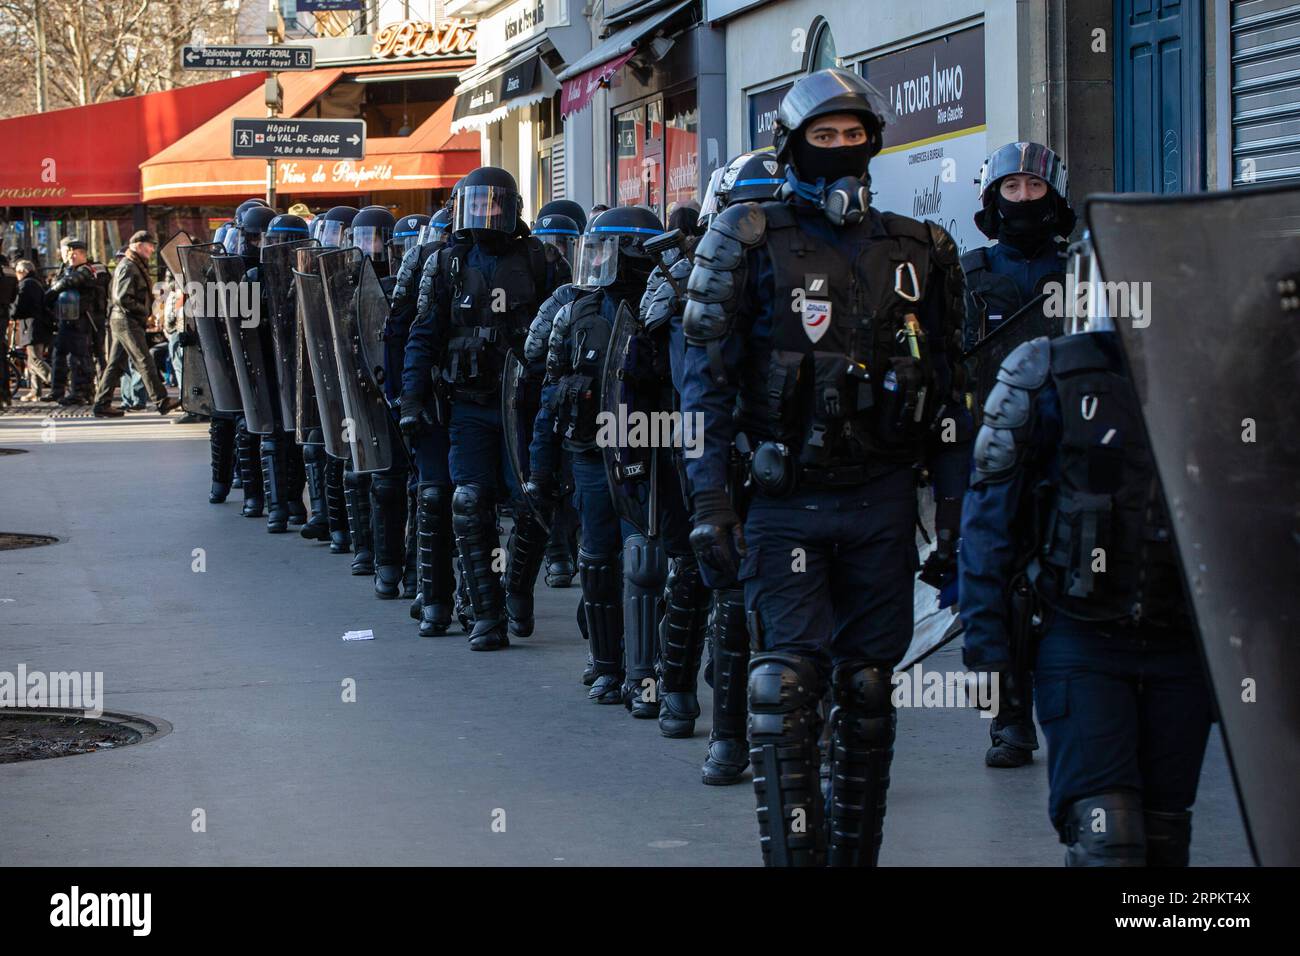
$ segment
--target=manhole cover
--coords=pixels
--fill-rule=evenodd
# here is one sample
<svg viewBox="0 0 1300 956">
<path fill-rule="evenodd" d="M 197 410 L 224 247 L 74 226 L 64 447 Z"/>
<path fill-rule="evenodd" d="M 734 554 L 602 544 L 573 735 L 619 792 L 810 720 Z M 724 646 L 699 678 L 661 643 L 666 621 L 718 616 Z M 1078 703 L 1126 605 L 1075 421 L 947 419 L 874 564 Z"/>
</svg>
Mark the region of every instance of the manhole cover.
<svg viewBox="0 0 1300 956">
<path fill-rule="evenodd" d="M 0 551 L 37 547 L 57 543 L 59 539 L 53 536 L 36 534 L 0 532 Z"/>
<path fill-rule="evenodd" d="M 0 764 L 95 752 L 128 746 L 170 732 L 171 724 L 157 718 L 106 712 L 97 717 L 86 716 L 80 711 L 49 708 L 27 709 L 0 709 Z"/>
</svg>

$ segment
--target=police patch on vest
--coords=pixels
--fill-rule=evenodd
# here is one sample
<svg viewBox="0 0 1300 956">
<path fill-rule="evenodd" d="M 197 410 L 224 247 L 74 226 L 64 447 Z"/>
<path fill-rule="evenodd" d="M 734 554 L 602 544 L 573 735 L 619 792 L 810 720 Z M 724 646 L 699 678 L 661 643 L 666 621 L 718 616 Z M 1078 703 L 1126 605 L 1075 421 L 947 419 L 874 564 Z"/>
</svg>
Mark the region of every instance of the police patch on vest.
<svg viewBox="0 0 1300 956">
<path fill-rule="evenodd" d="M 814 344 L 821 339 L 829 328 L 832 311 L 832 302 L 825 300 L 804 299 L 802 317 L 803 330 Z"/>
</svg>

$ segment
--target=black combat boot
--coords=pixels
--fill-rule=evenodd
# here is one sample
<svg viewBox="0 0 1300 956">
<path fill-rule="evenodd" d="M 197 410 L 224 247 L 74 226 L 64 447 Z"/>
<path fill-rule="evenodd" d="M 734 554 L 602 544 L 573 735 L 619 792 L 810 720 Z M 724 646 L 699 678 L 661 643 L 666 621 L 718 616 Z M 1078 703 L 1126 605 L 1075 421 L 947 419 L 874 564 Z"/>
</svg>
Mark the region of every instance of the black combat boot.
<svg viewBox="0 0 1300 956">
<path fill-rule="evenodd" d="M 373 528 L 370 495 L 371 476 L 367 474 L 358 474 L 345 464 L 344 477 L 344 489 L 352 546 L 354 551 L 351 572 L 354 576 L 373 576 L 375 572 L 373 548 Z"/>
<path fill-rule="evenodd" d="M 575 553 L 576 512 L 571 502 L 570 495 L 561 496 L 553 511 L 550 532 L 547 542 L 545 561 L 545 581 L 548 586 L 554 588 L 569 588 L 576 574 Z"/>
<path fill-rule="evenodd" d="M 697 692 L 699 665 L 703 653 L 704 635 L 708 619 L 709 591 L 704 585 L 694 554 L 675 557 L 667 585 L 666 612 L 661 626 L 660 671 L 660 701 L 659 728 L 664 737 L 683 738 L 692 736 L 700 710 Z"/>
<path fill-rule="evenodd" d="M 311 442 L 301 446 L 301 450 L 306 490 L 311 504 L 311 516 L 300 530 L 300 535 L 305 539 L 319 541 L 330 541 L 330 530 L 325 500 L 326 496 L 325 480 L 326 464 L 326 455 L 323 444 Z"/>
<path fill-rule="evenodd" d="M 538 517 L 526 503 L 519 501 L 514 506 L 514 526 L 510 540 L 509 559 L 505 576 L 506 605 L 510 635 L 518 637 L 529 637 L 535 629 L 534 608 L 534 590 L 538 574 L 545 555 L 547 532 Z"/>
<path fill-rule="evenodd" d="M 418 489 L 418 508 L 417 515 L 420 580 L 420 619 L 419 634 L 423 637 L 441 636 L 447 632 L 452 618 L 455 581 L 452 565 L 454 544 L 452 534 L 451 494 L 449 488 L 434 484 L 421 484 Z"/>
<path fill-rule="evenodd" d="M 1061 828 L 1061 841 L 1067 845 L 1065 865 L 1069 867 L 1142 867 L 1148 864 L 1148 853 L 1144 814 L 1140 795 L 1134 790 L 1106 792 L 1075 801 L 1068 808 L 1065 821 Z"/>
<path fill-rule="evenodd" d="M 622 573 L 618 554 L 592 555 L 580 548 L 577 563 L 595 677 L 587 698 L 602 704 L 618 704 L 622 702 L 623 665 L 623 639 Z"/>
<path fill-rule="evenodd" d="M 1027 674 L 1020 674 L 1008 671 L 999 674 L 998 713 L 990 720 L 990 733 L 992 744 L 986 754 L 986 765 L 992 768 L 1013 768 L 1031 764 L 1033 751 L 1039 746 L 1032 715 L 1032 678 Z"/>
<path fill-rule="evenodd" d="M 225 502 L 231 489 L 234 475 L 236 428 L 234 419 L 212 417 L 209 422 L 210 450 L 212 481 L 209 501 L 214 504 Z"/>
<path fill-rule="evenodd" d="M 267 502 L 267 532 L 275 534 L 288 531 L 288 518 L 287 473 L 284 443 L 286 435 L 278 428 L 261 438 L 261 462 L 263 481 Z"/>
<path fill-rule="evenodd" d="M 457 577 L 457 581 L 454 593 L 454 612 L 463 632 L 468 633 L 472 630 L 474 617 L 468 582 L 460 555 L 457 550 L 453 562 Z M 453 548 L 459 548 L 455 543 L 455 537 L 453 533 Z"/>
<path fill-rule="evenodd" d="M 853 660 L 836 666 L 832 678 L 834 706 L 830 718 L 832 733 L 830 747 L 831 791 L 828 863 L 838 867 L 875 867 L 881 844 L 895 733 L 896 717 L 891 697 L 892 685 L 890 668 Z"/>
<path fill-rule="evenodd" d="M 753 766 L 761 849 L 765 865 L 775 867 L 823 866 L 825 859 L 824 801 L 820 785 L 820 750 L 818 745 L 822 724 L 818 709 L 823 686 L 814 661 L 793 654 L 766 652 L 753 655 L 748 682 L 750 759 Z"/>
<path fill-rule="evenodd" d="M 624 666 L 623 701 L 634 717 L 654 720 L 660 713 L 659 686 L 656 680 L 660 621 L 662 616 L 664 588 L 668 575 L 668 559 L 658 539 L 632 533 L 624 542 L 623 557 L 623 580 Z"/>
<path fill-rule="evenodd" d="M 345 467 L 344 461 L 330 456 L 326 453 L 324 463 L 326 517 L 329 526 L 330 554 L 347 554 L 351 552 L 351 537 L 344 481 Z"/>
<path fill-rule="evenodd" d="M 469 642 L 471 649 L 477 651 L 491 651 L 508 648 L 509 644 L 506 625 L 505 598 L 500 577 L 492 568 L 494 552 L 499 543 L 495 522 L 495 509 L 491 498 L 481 486 L 468 484 L 456 487 L 452 502 L 453 527 L 461 560 L 462 575 L 473 607 L 474 623 Z"/>
<path fill-rule="evenodd" d="M 702 781 L 709 785 L 726 785 L 740 782 L 749 761 L 749 747 L 747 739 L 747 714 L 746 683 L 750 653 L 743 589 L 733 588 L 717 592 L 711 637 L 711 677 L 713 692 L 713 718 L 707 757 L 702 770 Z"/>
<path fill-rule="evenodd" d="M 304 525 L 309 518 L 303 497 L 306 480 L 303 447 L 296 442 L 293 434 L 288 431 L 281 431 L 281 438 L 285 446 L 286 486 L 289 524 L 295 526 Z"/>
<path fill-rule="evenodd" d="M 241 418 L 237 422 L 236 443 L 237 460 L 244 497 L 243 508 L 241 514 L 246 517 L 262 517 L 264 508 L 263 485 L 263 477 L 261 465 L 261 445 L 260 436 L 248 431 L 245 420 Z"/>
<path fill-rule="evenodd" d="M 374 584 L 376 596 L 382 599 L 396 599 L 400 596 L 405 564 L 405 553 L 407 492 L 405 474 L 378 473 L 372 477 L 370 494 L 374 532 Z"/>
</svg>

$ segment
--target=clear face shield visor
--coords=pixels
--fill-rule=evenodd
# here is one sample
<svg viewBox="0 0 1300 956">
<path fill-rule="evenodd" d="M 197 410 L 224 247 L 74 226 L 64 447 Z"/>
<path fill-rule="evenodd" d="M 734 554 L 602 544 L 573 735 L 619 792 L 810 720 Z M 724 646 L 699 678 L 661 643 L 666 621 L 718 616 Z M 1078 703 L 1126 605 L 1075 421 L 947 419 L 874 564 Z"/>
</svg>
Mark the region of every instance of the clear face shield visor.
<svg viewBox="0 0 1300 956">
<path fill-rule="evenodd" d="M 534 232 L 542 242 L 551 247 L 572 266 L 580 237 L 570 233 L 550 232 Z"/>
<path fill-rule="evenodd" d="M 349 233 L 350 245 L 358 249 L 369 258 L 376 260 L 386 259 L 389 230 L 372 226 L 353 227 Z"/>
<path fill-rule="evenodd" d="M 616 235 L 585 234 L 581 237 L 577 245 L 576 262 L 573 266 L 573 284 L 579 288 L 590 289 L 601 288 L 612 284 L 616 281 L 618 273 L 619 239 Z"/>
<path fill-rule="evenodd" d="M 727 167 L 723 166 L 714 170 L 710 177 L 700 208 L 698 222 L 701 228 L 706 227 L 718 213 L 724 209 L 720 189 Z"/>
<path fill-rule="evenodd" d="M 514 190 L 490 186 L 465 186 L 457 197 L 455 208 L 455 230 L 487 230 L 513 235 L 517 224 L 518 194 Z"/>
<path fill-rule="evenodd" d="M 248 246 L 243 234 L 239 229 L 231 227 L 227 232 L 223 240 L 223 244 L 227 254 L 233 256 L 242 256 L 246 254 Z"/>
<path fill-rule="evenodd" d="M 395 262 L 400 262 L 405 256 L 408 251 L 418 245 L 419 233 L 392 238 L 389 243 L 390 253 L 390 258 Z"/>
<path fill-rule="evenodd" d="M 447 227 L 442 224 L 434 224 L 430 223 L 421 227 L 417 240 L 417 245 L 427 245 L 433 243 L 440 242 L 444 239 Z"/>
<path fill-rule="evenodd" d="M 339 220 L 322 220 L 316 237 L 323 246 L 342 247 L 345 229 L 345 224 Z"/>
</svg>

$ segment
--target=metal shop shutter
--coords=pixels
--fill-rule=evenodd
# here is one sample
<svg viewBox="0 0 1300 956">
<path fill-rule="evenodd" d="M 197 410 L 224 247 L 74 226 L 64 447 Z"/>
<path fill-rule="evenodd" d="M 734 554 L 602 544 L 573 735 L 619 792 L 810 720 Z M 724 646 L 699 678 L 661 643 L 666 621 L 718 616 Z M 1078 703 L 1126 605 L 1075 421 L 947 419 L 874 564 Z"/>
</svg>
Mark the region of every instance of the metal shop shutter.
<svg viewBox="0 0 1300 956">
<path fill-rule="evenodd" d="M 1300 181 L 1300 3 L 1283 0 L 1235 0 L 1230 8 L 1232 153 L 1233 162 L 1232 185 Z"/>
</svg>

